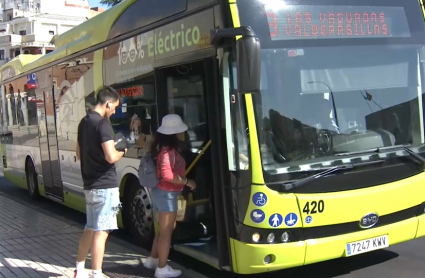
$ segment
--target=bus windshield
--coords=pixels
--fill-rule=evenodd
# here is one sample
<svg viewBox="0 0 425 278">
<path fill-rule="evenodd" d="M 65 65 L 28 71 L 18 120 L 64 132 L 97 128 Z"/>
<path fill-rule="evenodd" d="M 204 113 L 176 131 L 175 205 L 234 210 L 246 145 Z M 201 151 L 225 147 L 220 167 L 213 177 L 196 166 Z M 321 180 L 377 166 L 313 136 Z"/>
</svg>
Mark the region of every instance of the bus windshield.
<svg viewBox="0 0 425 278">
<path fill-rule="evenodd" d="M 423 102 L 425 62 L 425 30 L 421 8 L 416 0 L 395 1 L 361 0 L 328 0 L 318 1 L 272 0 L 246 1 L 237 1 L 242 25 L 251 26 L 260 39 L 262 50 L 261 79 L 261 94 L 255 98 L 256 116 L 261 128 L 260 136 L 263 167 L 267 173 L 274 174 L 307 171 L 313 168 L 332 165 L 336 160 L 345 159 L 344 155 L 370 149 L 401 145 L 420 146 L 424 144 Z"/>
</svg>

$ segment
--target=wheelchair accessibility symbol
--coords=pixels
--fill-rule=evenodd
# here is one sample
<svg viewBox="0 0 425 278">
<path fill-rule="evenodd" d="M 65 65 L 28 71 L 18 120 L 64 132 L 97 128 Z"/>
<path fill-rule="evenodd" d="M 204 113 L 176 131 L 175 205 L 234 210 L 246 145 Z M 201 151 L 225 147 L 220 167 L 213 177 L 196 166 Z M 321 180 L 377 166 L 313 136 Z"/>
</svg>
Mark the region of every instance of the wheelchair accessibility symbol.
<svg viewBox="0 0 425 278">
<path fill-rule="evenodd" d="M 253 195 L 252 200 L 255 206 L 261 207 L 265 206 L 267 202 L 267 198 L 266 194 L 265 194 L 261 192 L 258 192 Z"/>
</svg>

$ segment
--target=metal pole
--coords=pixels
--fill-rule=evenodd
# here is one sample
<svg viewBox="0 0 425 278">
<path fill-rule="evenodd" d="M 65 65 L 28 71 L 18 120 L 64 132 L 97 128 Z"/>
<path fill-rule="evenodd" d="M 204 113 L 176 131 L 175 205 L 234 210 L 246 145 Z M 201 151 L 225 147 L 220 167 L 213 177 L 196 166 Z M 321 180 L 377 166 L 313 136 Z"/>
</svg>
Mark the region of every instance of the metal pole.
<svg viewBox="0 0 425 278">
<path fill-rule="evenodd" d="M 309 84 L 316 83 L 320 83 L 326 86 L 329 90 L 332 97 L 332 103 L 335 116 L 335 121 L 338 129 L 339 129 L 339 125 L 338 120 L 336 107 L 333 93 L 332 89 L 325 83 L 321 81 L 311 81 L 307 83 Z"/>
</svg>

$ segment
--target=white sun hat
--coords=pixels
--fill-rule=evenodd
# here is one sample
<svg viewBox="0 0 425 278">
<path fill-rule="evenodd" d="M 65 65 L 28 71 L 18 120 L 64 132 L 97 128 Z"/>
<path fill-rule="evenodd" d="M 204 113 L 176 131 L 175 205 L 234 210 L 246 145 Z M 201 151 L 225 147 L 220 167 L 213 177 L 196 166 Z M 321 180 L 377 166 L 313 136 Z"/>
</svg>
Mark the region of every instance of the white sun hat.
<svg viewBox="0 0 425 278">
<path fill-rule="evenodd" d="M 157 131 L 162 134 L 169 135 L 177 134 L 182 133 L 188 130 L 188 126 L 184 123 L 183 122 L 180 116 L 176 114 L 169 114 L 165 116 L 164 116 L 162 120 L 162 124 L 158 129 Z"/>
</svg>

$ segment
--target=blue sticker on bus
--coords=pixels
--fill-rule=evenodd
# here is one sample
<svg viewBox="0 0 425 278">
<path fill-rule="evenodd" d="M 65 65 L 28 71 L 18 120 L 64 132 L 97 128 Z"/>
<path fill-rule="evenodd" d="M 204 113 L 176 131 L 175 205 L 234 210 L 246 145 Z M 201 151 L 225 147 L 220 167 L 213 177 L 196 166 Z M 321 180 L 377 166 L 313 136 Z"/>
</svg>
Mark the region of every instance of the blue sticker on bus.
<svg viewBox="0 0 425 278">
<path fill-rule="evenodd" d="M 312 216 L 307 216 L 305 219 L 305 223 L 307 224 L 311 224 L 313 220 Z"/>
<path fill-rule="evenodd" d="M 266 194 L 265 194 L 261 192 L 258 192 L 253 195 L 252 200 L 254 204 L 255 205 L 259 207 L 265 206 L 267 202 L 267 198 Z"/>
<path fill-rule="evenodd" d="M 276 213 L 272 215 L 271 215 L 269 219 L 269 225 L 274 228 L 277 227 L 281 226 L 283 221 L 283 219 L 282 215 L 281 215 L 277 213 Z"/>
<path fill-rule="evenodd" d="M 298 219 L 298 216 L 294 213 L 290 213 L 286 215 L 285 220 L 285 225 L 289 227 L 293 226 L 297 223 Z"/>
<path fill-rule="evenodd" d="M 256 209 L 257 210 L 253 210 L 251 214 L 251 219 L 253 222 L 258 224 L 263 222 L 265 218 L 265 214 L 262 210 Z"/>
</svg>

